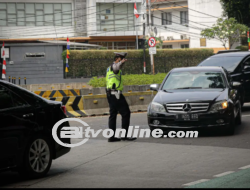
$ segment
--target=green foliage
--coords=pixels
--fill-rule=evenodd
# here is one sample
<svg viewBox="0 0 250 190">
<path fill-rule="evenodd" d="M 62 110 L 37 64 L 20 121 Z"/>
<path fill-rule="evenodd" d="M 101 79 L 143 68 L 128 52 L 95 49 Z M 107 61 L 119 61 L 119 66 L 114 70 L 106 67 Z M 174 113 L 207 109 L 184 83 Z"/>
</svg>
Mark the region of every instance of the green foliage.
<svg viewBox="0 0 250 190">
<path fill-rule="evenodd" d="M 211 27 L 212 28 L 207 28 L 201 31 L 201 35 L 206 38 L 211 39 L 216 39 L 220 40 L 225 48 L 226 49 L 227 44 L 230 43 L 230 50 L 233 45 L 236 42 L 240 40 L 240 36 L 248 31 L 248 27 L 242 24 L 237 23 L 236 19 L 234 18 L 227 19 L 223 20 L 224 19 L 220 18 L 216 21 L 218 22 Z"/>
<path fill-rule="evenodd" d="M 138 85 L 155 84 L 161 84 L 164 79 L 165 78 L 167 74 L 165 73 L 158 73 L 160 74 L 152 75 L 143 74 L 141 75 L 123 75 L 123 83 L 125 86 L 132 85 Z M 93 77 L 88 84 L 93 87 L 106 87 L 106 78 L 104 77 L 99 78 L 95 77 Z"/>
<path fill-rule="evenodd" d="M 238 49 L 242 51 L 248 51 L 249 49 L 249 47 L 247 46 L 239 46 L 235 48 Z"/>
<path fill-rule="evenodd" d="M 105 76 L 107 68 L 113 63 L 113 59 L 115 55 L 114 52 L 128 52 L 127 61 L 122 69 L 123 74 L 143 74 L 143 50 L 138 50 L 70 50 L 69 69 L 69 73 L 67 73 L 67 77 L 75 78 L 76 77 L 84 77 L 101 76 Z M 157 53 L 154 57 L 155 67 L 155 73 L 167 73 L 172 69 L 176 67 L 196 66 L 199 63 L 213 54 L 213 49 L 207 49 L 158 49 Z M 149 52 L 150 51 L 146 50 L 146 62 L 147 74 L 151 73 L 151 68 Z M 66 56 L 66 51 L 64 51 L 62 55 L 65 64 Z"/>
<path fill-rule="evenodd" d="M 244 24 L 250 27 L 250 1 L 248 0 L 220 0 L 224 11 L 224 16 L 228 16 L 230 18 L 235 18 L 239 23 Z"/>
</svg>

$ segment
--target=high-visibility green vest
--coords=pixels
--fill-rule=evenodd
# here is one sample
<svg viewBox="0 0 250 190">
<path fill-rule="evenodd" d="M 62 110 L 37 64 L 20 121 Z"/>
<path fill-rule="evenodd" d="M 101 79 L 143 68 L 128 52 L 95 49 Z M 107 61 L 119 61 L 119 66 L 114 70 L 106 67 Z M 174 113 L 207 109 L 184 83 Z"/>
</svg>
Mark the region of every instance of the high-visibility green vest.
<svg viewBox="0 0 250 190">
<path fill-rule="evenodd" d="M 111 65 L 107 70 L 106 79 L 107 89 L 112 89 L 114 82 L 116 85 L 116 90 L 118 90 L 122 91 L 123 89 L 122 71 L 120 69 L 119 72 L 120 73 L 116 74 L 111 70 Z"/>
</svg>

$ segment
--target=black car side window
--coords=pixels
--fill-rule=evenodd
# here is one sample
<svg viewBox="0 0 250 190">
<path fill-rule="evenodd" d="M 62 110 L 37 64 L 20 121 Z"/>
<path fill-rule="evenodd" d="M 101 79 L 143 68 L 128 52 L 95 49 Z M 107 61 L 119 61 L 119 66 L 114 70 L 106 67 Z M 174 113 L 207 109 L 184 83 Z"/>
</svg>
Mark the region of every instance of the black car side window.
<svg viewBox="0 0 250 190">
<path fill-rule="evenodd" d="M 26 103 L 26 102 L 17 95 L 11 92 L 10 91 L 12 98 L 14 107 L 21 107 L 29 104 Z"/>
<path fill-rule="evenodd" d="M 3 109 L 7 109 L 13 107 L 13 103 L 11 95 L 7 89 L 1 86 L 0 87 L 0 110 Z"/>
</svg>

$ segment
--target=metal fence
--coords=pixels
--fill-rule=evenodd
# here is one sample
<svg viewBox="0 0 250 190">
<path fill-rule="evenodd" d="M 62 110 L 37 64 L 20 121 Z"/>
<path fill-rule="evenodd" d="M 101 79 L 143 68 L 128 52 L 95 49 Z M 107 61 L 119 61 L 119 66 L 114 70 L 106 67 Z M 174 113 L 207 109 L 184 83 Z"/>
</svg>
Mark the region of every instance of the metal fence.
<svg viewBox="0 0 250 190">
<path fill-rule="evenodd" d="M 113 63 L 113 59 L 83 59 L 79 60 L 75 59 L 71 59 L 69 62 L 69 72 L 65 74 L 65 78 L 90 78 L 96 76 L 105 76 L 108 67 Z M 155 69 L 155 73 L 165 73 L 169 72 L 172 68 L 182 67 L 197 66 L 200 62 L 207 58 L 207 56 L 202 55 L 198 56 L 184 56 L 158 57 L 154 58 Z M 142 58 L 129 58 L 122 69 L 123 74 L 144 74 L 144 66 Z M 146 68 L 147 74 L 151 73 L 151 66 L 150 59 L 148 56 L 146 59 Z"/>
</svg>

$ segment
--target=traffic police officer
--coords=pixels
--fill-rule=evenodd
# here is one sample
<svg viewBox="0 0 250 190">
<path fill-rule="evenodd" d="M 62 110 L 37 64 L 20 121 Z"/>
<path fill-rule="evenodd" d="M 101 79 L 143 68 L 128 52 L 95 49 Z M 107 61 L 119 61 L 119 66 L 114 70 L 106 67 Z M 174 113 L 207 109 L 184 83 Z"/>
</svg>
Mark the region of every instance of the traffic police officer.
<svg viewBox="0 0 250 190">
<path fill-rule="evenodd" d="M 125 59 L 127 55 L 127 53 L 115 53 L 114 61 L 110 67 L 108 67 L 107 72 L 106 79 L 107 87 L 106 92 L 107 90 L 107 97 L 110 109 L 109 126 L 109 128 L 113 130 L 115 135 L 116 127 L 116 123 L 118 111 L 121 114 L 122 118 L 122 129 L 126 129 L 126 137 L 129 126 L 130 122 L 130 117 L 131 113 L 127 102 L 125 98 L 122 93 L 123 87 L 122 71 L 121 70 L 122 67 L 127 60 Z M 107 142 L 115 142 L 123 140 L 125 140 L 132 141 L 137 139 L 135 138 L 129 138 L 125 137 L 120 139 L 113 136 L 113 137 L 109 138 Z"/>
</svg>

